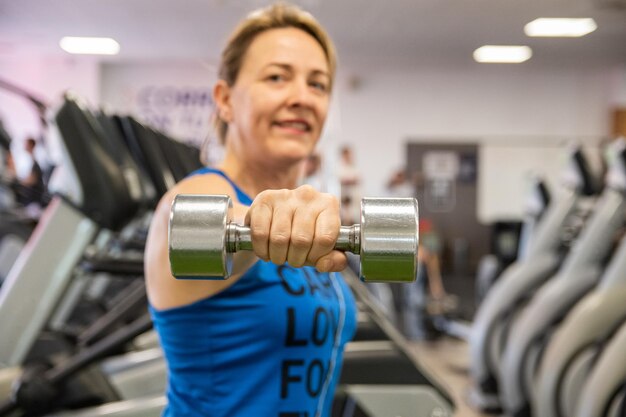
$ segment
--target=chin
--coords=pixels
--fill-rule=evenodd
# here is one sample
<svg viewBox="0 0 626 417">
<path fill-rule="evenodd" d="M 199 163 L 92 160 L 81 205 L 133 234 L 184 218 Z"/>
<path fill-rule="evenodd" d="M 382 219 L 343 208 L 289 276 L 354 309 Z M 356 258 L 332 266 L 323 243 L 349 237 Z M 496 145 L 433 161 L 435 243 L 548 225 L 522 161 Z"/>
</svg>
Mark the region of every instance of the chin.
<svg viewBox="0 0 626 417">
<path fill-rule="evenodd" d="M 300 142 L 301 143 L 294 143 L 290 141 L 286 143 L 283 142 L 277 145 L 271 152 L 272 154 L 281 159 L 287 159 L 292 160 L 296 162 L 300 161 L 307 157 L 314 150 L 314 146 Z"/>
<path fill-rule="evenodd" d="M 310 152 L 301 151 L 303 152 L 273 152 L 265 158 L 266 161 L 270 159 L 270 157 L 274 164 L 285 167 L 293 165 L 299 164 L 306 159 Z"/>
<path fill-rule="evenodd" d="M 286 162 L 297 163 L 299 163 L 306 159 L 310 152 L 305 152 L 307 153 L 292 153 L 281 155 L 280 159 Z"/>
</svg>

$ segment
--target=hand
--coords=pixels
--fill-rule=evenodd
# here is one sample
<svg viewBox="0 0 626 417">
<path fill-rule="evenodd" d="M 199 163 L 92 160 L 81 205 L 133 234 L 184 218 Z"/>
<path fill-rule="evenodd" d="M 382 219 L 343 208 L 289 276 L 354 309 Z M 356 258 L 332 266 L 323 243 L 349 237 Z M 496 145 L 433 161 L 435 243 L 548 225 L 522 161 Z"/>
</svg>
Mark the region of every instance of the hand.
<svg viewBox="0 0 626 417">
<path fill-rule="evenodd" d="M 286 262 L 291 266 L 298 267 L 305 265 L 314 265 L 319 272 L 341 271 L 347 266 L 346 254 L 333 249 L 339 233 L 340 221 L 338 200 L 330 194 L 320 193 L 310 186 L 304 185 L 294 190 L 268 190 L 261 193 L 256 197 L 246 215 L 245 222 L 250 228 L 254 252 L 260 258 L 280 265 Z"/>
</svg>

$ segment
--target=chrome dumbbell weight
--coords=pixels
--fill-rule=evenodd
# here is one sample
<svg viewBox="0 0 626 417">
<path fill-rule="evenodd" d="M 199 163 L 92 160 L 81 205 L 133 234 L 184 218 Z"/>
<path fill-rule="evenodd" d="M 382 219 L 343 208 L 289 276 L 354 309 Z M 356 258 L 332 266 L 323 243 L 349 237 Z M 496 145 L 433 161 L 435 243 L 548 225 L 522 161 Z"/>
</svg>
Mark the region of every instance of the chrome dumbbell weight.
<svg viewBox="0 0 626 417">
<path fill-rule="evenodd" d="M 182 279 L 227 279 L 232 273 L 232 253 L 242 250 L 252 250 L 250 228 L 232 223 L 232 202 L 230 197 L 222 195 L 177 195 L 172 205 L 169 224 L 169 253 L 172 275 Z M 418 209 L 417 200 L 413 198 L 364 198 L 361 202 L 361 223 L 351 226 L 341 226 L 335 249 L 360 254 L 361 270 L 361 279 L 370 282 L 410 282 L 415 280 L 417 271 L 418 229 Z"/>
</svg>

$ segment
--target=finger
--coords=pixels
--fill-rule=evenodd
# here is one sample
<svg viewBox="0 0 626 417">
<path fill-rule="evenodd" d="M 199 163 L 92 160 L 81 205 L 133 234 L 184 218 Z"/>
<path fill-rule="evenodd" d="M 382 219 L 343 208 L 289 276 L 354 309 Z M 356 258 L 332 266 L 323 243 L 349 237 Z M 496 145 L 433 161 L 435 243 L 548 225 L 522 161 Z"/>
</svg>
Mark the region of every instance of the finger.
<svg viewBox="0 0 626 417">
<path fill-rule="evenodd" d="M 301 206 L 295 210 L 292 221 L 290 242 L 287 257 L 287 261 L 291 267 L 299 267 L 303 266 L 307 260 L 311 247 L 315 233 L 315 224 L 317 213 L 306 206 Z"/>
<path fill-rule="evenodd" d="M 307 259 L 312 263 L 316 265 L 319 258 L 331 252 L 335 245 L 339 234 L 340 222 L 338 211 L 328 208 L 320 212 L 316 220 L 315 227 L 315 233 L 312 245 Z"/>
<path fill-rule="evenodd" d="M 275 205 L 273 208 L 272 221 L 271 225 L 268 245 L 269 253 L 269 258 L 274 264 L 281 265 L 285 263 L 287 259 L 287 255 L 290 242 L 292 225 L 293 209 L 289 204 L 284 203 L 284 204 Z"/>
<path fill-rule="evenodd" d="M 347 264 L 347 258 L 345 253 L 337 250 L 333 250 L 328 254 L 324 256 L 320 257 L 315 265 L 317 270 L 320 272 L 340 272 L 346 268 Z"/>
<path fill-rule="evenodd" d="M 269 239 L 272 220 L 272 207 L 262 201 L 261 203 L 253 203 L 246 215 L 245 224 L 249 226 L 251 231 L 251 239 L 254 252 L 258 257 L 266 261 L 269 261 Z"/>
</svg>

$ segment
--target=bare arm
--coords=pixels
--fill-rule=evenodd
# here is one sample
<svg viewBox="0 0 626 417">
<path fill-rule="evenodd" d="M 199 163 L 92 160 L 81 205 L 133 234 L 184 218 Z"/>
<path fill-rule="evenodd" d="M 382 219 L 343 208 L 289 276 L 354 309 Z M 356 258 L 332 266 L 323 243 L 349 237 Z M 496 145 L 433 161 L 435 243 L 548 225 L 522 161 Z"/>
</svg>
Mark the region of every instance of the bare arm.
<svg viewBox="0 0 626 417">
<path fill-rule="evenodd" d="M 446 292 L 443 283 L 441 275 L 439 260 L 438 256 L 420 244 L 418 251 L 418 260 L 424 264 L 427 270 L 427 275 L 430 291 L 433 297 L 437 299 L 440 299 L 446 296 Z"/>
<path fill-rule="evenodd" d="M 228 194 L 233 200 L 235 221 L 243 222 L 248 208 L 238 203 L 233 188 L 223 179 L 216 176 L 196 176 L 188 179 L 177 185 L 162 198 L 155 212 L 147 239 L 144 262 L 145 276 L 149 301 L 155 308 L 162 309 L 175 307 L 191 303 L 210 296 L 219 292 L 234 284 L 240 277 L 243 272 L 248 269 L 257 258 L 250 252 L 237 253 L 233 258 L 234 266 L 233 275 L 227 280 L 179 280 L 171 275 L 168 250 L 168 225 L 171 205 L 174 198 L 177 194 Z"/>
</svg>

